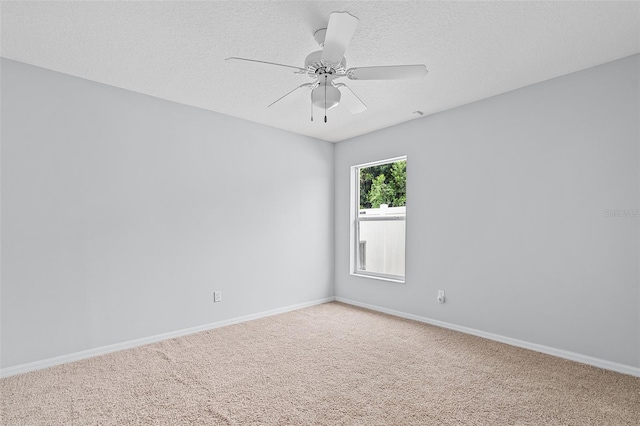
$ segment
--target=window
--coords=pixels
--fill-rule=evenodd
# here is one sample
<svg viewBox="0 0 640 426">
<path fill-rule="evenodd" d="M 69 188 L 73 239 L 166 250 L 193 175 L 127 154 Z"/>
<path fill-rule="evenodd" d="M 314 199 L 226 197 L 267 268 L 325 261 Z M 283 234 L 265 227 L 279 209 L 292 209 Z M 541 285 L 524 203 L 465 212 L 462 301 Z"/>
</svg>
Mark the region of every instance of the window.
<svg viewBox="0 0 640 426">
<path fill-rule="evenodd" d="M 404 282 L 405 270 L 405 235 L 406 213 L 406 156 L 352 167 L 352 239 L 351 274 L 365 276 L 399 282 Z"/>
</svg>

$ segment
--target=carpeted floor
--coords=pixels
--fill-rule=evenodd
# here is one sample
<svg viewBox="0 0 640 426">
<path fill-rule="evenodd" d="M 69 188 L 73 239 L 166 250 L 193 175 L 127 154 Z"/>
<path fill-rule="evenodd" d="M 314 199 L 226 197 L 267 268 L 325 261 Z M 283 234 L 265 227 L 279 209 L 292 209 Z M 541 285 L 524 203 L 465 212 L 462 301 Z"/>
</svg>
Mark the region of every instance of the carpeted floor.
<svg viewBox="0 0 640 426">
<path fill-rule="evenodd" d="M 183 337 L 0 380 L 1 404 L 0 425 L 325 425 L 640 425 L 640 378 L 615 373 L 472 336 L 337 303 L 327 304 Z"/>
</svg>

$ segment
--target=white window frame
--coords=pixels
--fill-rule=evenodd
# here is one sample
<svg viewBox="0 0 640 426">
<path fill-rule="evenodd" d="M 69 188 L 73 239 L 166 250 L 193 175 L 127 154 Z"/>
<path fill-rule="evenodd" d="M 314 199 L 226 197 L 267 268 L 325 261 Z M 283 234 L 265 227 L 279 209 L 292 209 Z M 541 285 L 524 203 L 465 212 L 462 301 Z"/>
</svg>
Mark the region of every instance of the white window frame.
<svg viewBox="0 0 640 426">
<path fill-rule="evenodd" d="M 407 156 L 402 156 L 351 166 L 351 176 L 350 231 L 351 239 L 350 262 L 350 275 L 381 280 L 399 283 L 405 283 L 406 269 L 406 205 L 405 208 L 405 215 L 401 216 L 395 216 L 359 217 L 360 203 L 360 169 L 385 164 L 394 163 L 400 161 L 407 161 Z M 359 223 L 362 221 L 386 221 L 384 220 L 405 221 L 405 276 L 401 276 L 378 273 L 359 269 Z"/>
</svg>

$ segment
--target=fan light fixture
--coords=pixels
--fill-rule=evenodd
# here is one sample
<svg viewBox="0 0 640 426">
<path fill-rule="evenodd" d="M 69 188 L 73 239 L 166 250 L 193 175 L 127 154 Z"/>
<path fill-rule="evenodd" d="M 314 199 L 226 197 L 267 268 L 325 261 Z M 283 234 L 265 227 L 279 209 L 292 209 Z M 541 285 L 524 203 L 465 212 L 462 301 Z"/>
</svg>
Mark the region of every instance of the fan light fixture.
<svg viewBox="0 0 640 426">
<path fill-rule="evenodd" d="M 311 95 L 312 102 L 316 107 L 324 109 L 326 107 L 327 111 L 328 110 L 335 107 L 340 103 L 341 97 L 341 93 L 339 89 L 329 84 L 322 84 L 312 90 Z"/>
</svg>

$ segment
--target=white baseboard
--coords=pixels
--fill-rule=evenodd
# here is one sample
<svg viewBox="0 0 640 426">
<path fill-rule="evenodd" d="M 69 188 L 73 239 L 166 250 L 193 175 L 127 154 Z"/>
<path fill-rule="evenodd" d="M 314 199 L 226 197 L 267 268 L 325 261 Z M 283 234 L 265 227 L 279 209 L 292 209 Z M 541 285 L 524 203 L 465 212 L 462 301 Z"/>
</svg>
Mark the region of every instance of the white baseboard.
<svg viewBox="0 0 640 426">
<path fill-rule="evenodd" d="M 208 330 L 270 316 L 333 301 L 338 301 L 343 303 L 361 307 L 395 316 L 454 330 L 527 349 L 629 375 L 640 377 L 640 368 L 617 363 L 563 350 L 528 342 L 428 318 L 351 300 L 340 297 L 329 297 L 322 299 L 293 305 L 194 327 L 101 347 L 38 361 L 0 369 L 0 378 L 24 373 L 114 352 Z"/>
<path fill-rule="evenodd" d="M 393 310 L 340 297 L 335 297 L 336 301 L 388 314 L 399 317 L 433 325 L 473 335 L 519 347 L 581 363 L 633 376 L 640 377 L 640 368 L 613 362 L 576 353 L 507 337 L 441 321 Z"/>
<path fill-rule="evenodd" d="M 284 307 L 217 322 L 147 337 L 96 348 L 19 365 L 0 369 L 0 378 L 11 376 L 71 362 L 85 359 L 127 349 L 195 333 L 225 326 L 244 322 L 304 308 L 329 302 L 334 301 L 335 297 L 330 297 L 322 299 L 291 305 Z"/>
</svg>

